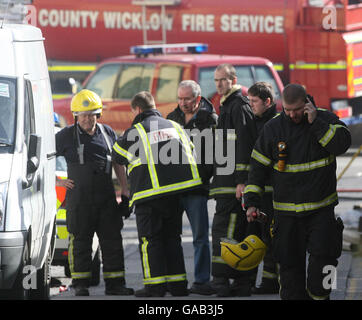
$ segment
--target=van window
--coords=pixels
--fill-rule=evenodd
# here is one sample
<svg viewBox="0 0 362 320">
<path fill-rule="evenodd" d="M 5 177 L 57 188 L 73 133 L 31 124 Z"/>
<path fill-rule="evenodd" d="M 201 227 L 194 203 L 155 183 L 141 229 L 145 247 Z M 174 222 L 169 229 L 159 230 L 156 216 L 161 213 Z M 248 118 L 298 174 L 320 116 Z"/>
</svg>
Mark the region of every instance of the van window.
<svg viewBox="0 0 362 320">
<path fill-rule="evenodd" d="M 113 92 L 115 85 L 116 80 L 119 73 L 120 68 L 121 64 L 106 64 L 98 69 L 95 74 L 91 77 L 87 83 L 85 88 L 92 91 L 96 92 L 102 99 L 113 99 Z"/>
<path fill-rule="evenodd" d="M 160 69 L 159 77 L 157 86 L 156 97 L 157 102 L 177 102 L 177 91 L 178 85 L 181 80 L 183 69 L 183 67 L 174 65 L 162 65 Z"/>
<path fill-rule="evenodd" d="M 35 133 L 35 122 L 34 107 L 31 82 L 29 80 L 25 80 L 24 101 L 24 131 L 25 143 L 28 147 L 29 146 L 30 134 Z"/>
<path fill-rule="evenodd" d="M 153 79 L 153 75 L 155 67 L 153 64 L 132 64 L 128 65 L 122 65 L 122 68 L 117 87 L 116 96 L 117 99 L 123 99 L 130 100 L 137 93 L 141 91 L 151 91 L 151 80 Z"/>
<path fill-rule="evenodd" d="M 0 115 L 0 153 L 5 153 L 12 152 L 15 142 L 16 115 L 17 97 L 17 87 L 15 78 L 0 77 L 0 106 L 1 110 Z"/>
</svg>

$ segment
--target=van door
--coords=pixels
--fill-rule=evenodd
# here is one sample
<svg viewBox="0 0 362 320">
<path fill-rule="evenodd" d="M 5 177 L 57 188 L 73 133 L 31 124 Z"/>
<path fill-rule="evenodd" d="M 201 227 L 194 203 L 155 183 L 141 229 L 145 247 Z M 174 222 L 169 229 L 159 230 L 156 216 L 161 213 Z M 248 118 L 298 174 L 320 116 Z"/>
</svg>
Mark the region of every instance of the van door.
<svg viewBox="0 0 362 320">
<path fill-rule="evenodd" d="M 40 248 L 37 243 L 42 231 L 41 218 L 41 212 L 40 207 L 41 203 L 40 188 L 40 178 L 38 172 L 30 173 L 27 168 L 26 181 L 23 185 L 24 192 L 26 197 L 24 200 L 24 206 L 30 206 L 26 209 L 31 211 L 31 237 L 32 241 L 31 250 L 31 255 L 33 258 L 38 255 Z M 35 123 L 34 104 L 33 98 L 32 85 L 29 80 L 25 80 L 24 87 L 24 140 L 28 153 L 26 157 L 28 161 L 31 145 L 31 135 L 36 133 Z"/>
</svg>

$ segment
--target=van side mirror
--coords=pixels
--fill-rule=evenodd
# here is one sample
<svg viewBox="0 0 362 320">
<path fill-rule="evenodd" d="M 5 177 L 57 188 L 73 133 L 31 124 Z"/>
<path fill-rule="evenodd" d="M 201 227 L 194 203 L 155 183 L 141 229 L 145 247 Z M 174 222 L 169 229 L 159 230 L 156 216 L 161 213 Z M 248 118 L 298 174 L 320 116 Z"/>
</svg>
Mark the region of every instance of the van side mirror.
<svg viewBox="0 0 362 320">
<path fill-rule="evenodd" d="M 33 174 L 38 169 L 40 162 L 41 141 L 41 137 L 40 136 L 35 134 L 31 134 L 30 136 L 28 154 L 27 170 L 27 174 Z"/>
</svg>

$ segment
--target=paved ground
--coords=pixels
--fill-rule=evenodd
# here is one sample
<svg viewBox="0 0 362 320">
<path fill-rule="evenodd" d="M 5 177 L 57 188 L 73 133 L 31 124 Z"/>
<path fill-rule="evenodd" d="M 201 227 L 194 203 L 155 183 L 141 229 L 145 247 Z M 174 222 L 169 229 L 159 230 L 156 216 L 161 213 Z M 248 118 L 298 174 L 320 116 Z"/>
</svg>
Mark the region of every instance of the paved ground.
<svg viewBox="0 0 362 320">
<path fill-rule="evenodd" d="M 337 270 L 337 284 L 336 289 L 332 291 L 331 299 L 336 300 L 362 300 L 362 257 L 350 251 L 343 251 Z M 126 276 L 127 286 L 137 289 L 142 288 L 142 272 L 140 258 L 137 245 L 137 234 L 134 215 L 125 221 L 125 226 L 123 231 L 125 254 Z M 338 183 L 338 189 L 357 188 L 361 188 L 362 163 L 360 155 L 352 164 Z M 184 253 L 188 279 L 190 285 L 193 281 L 193 251 L 191 230 L 186 216 L 184 214 L 183 243 Z M 343 192 L 339 194 L 341 198 L 340 203 L 336 209 L 336 214 L 342 214 L 348 210 L 351 210 L 355 204 L 362 203 L 362 193 L 358 192 L 353 192 L 345 193 Z M 115 296 L 117 297 L 104 296 L 104 284 L 102 280 L 98 287 L 91 287 L 90 292 L 90 297 L 76 298 L 87 300 L 126 300 L 141 301 L 133 296 L 129 297 Z M 168 295 L 161 300 L 196 300 L 209 301 L 209 303 L 215 303 L 222 299 L 215 296 L 202 296 L 193 294 L 187 297 L 177 298 Z M 60 293 L 59 287 L 51 288 L 52 300 L 75 300 L 72 289 Z M 228 298 L 224 300 L 279 300 L 279 295 L 262 295 L 256 296 L 255 295 L 245 298 Z M 57 278 L 67 287 L 70 283 L 70 279 L 64 277 L 63 267 L 52 267 L 52 275 Z M 355 149 L 349 151 L 349 155 L 338 158 L 338 174 L 345 167 L 354 153 Z M 209 214 L 210 226 L 214 210 L 214 201 L 209 201 Z M 258 281 L 260 281 L 260 272 L 259 277 Z"/>
</svg>

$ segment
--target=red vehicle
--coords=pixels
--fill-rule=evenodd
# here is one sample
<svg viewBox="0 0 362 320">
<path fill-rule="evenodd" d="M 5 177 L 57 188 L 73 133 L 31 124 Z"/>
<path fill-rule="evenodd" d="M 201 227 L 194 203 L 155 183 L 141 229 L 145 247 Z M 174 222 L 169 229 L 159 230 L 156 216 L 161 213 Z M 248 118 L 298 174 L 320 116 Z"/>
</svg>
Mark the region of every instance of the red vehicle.
<svg viewBox="0 0 362 320">
<path fill-rule="evenodd" d="M 315 96 L 319 106 L 331 108 L 341 116 L 359 115 L 362 111 L 362 5 L 360 0 L 253 0 L 225 0 L 221 2 L 216 0 L 77 0 L 60 0 L 56 1 L 34 0 L 33 4 L 37 10 L 37 25 L 41 28 L 46 39 L 45 44 L 48 56 L 52 59 L 74 61 L 100 61 L 106 58 L 128 54 L 131 46 L 158 41 L 170 43 L 185 42 L 204 42 L 209 44 L 209 52 L 215 54 L 258 56 L 268 58 L 279 71 L 284 83 L 295 82 L 303 84 L 309 93 Z"/>
<path fill-rule="evenodd" d="M 275 89 L 276 99 L 279 100 L 283 85 L 271 62 L 263 58 L 235 56 L 224 56 L 198 53 L 172 54 L 155 55 L 149 54 L 146 58 L 141 56 L 161 48 L 167 51 L 183 51 L 187 50 L 196 51 L 206 50 L 206 46 L 201 44 L 182 44 L 177 46 L 170 46 L 140 47 L 134 48 L 139 55 L 126 56 L 107 59 L 98 65 L 96 70 L 85 80 L 83 87 L 99 94 L 102 99 L 104 106 L 101 122 L 108 124 L 119 133 L 129 128 L 134 117 L 130 108 L 130 101 L 135 94 L 143 90 L 149 91 L 153 94 L 158 109 L 165 116 L 177 106 L 177 90 L 179 82 L 186 79 L 193 79 L 200 84 L 203 96 L 208 98 L 218 107 L 219 97 L 216 92 L 214 81 L 214 70 L 220 63 L 230 63 L 235 66 L 238 78 L 238 82 L 244 86 L 244 94 L 247 88 L 257 81 L 269 81 Z M 70 124 L 74 121 L 70 109 L 70 98 L 54 100 L 54 111 L 58 113 L 62 124 Z"/>
</svg>

